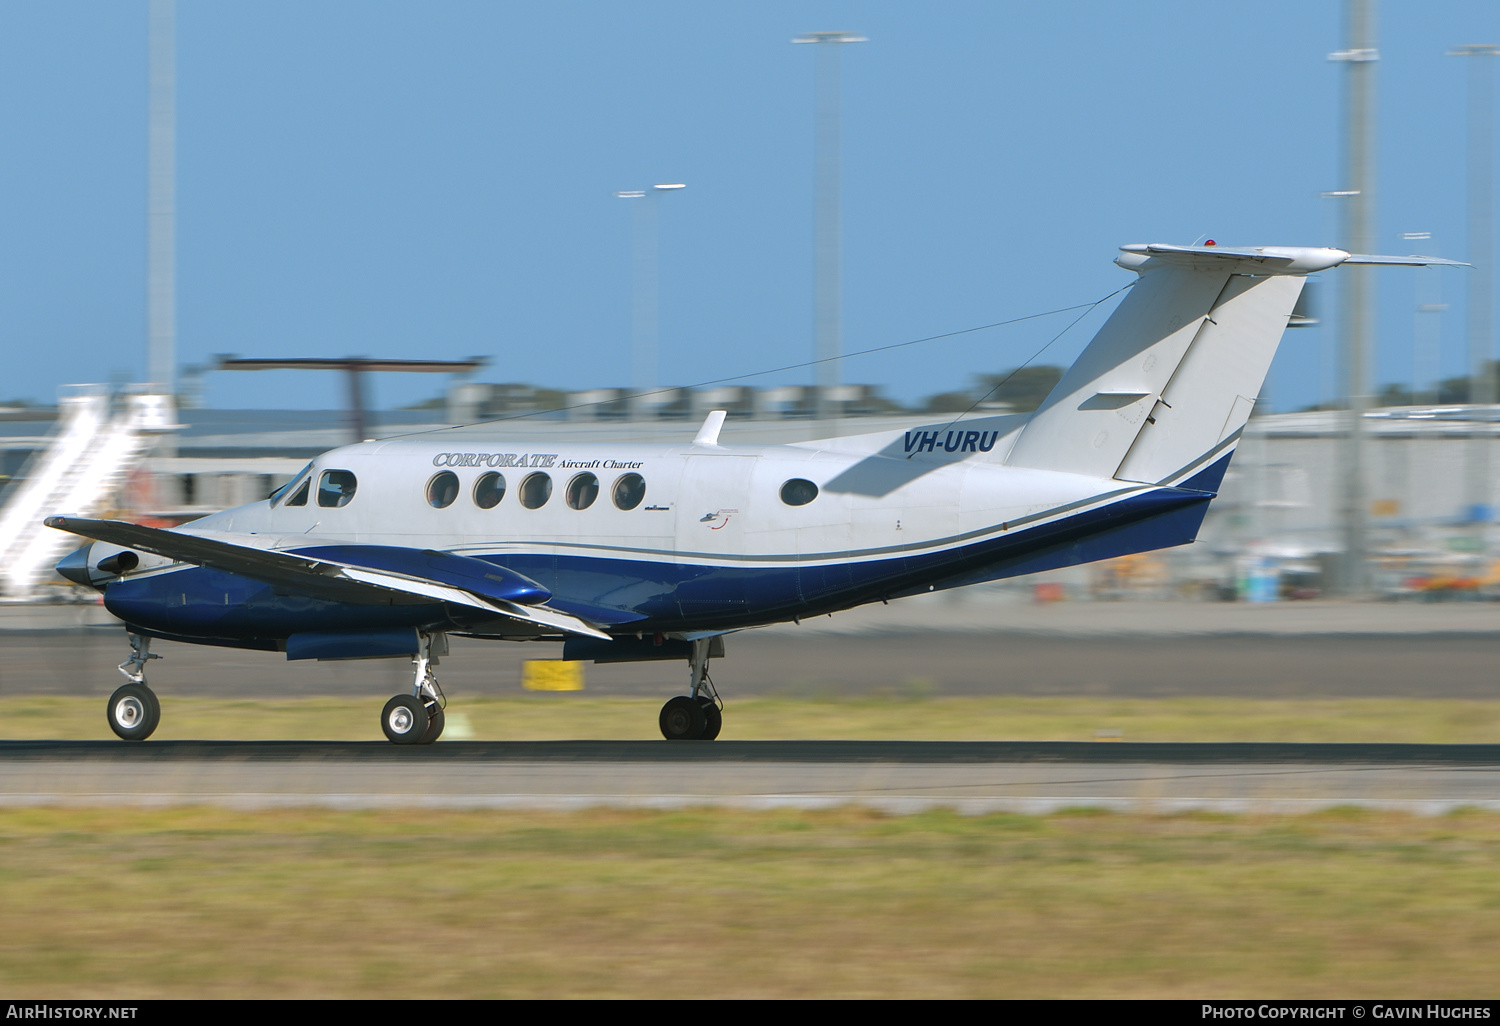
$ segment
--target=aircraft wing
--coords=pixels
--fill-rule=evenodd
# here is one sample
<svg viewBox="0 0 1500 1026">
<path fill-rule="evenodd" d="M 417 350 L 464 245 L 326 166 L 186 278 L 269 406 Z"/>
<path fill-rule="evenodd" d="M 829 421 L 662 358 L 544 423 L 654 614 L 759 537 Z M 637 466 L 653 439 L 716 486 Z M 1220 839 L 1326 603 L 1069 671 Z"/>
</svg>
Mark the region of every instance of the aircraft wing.
<svg viewBox="0 0 1500 1026">
<path fill-rule="evenodd" d="M 177 560 L 294 588 L 307 594 L 336 601 L 365 602 L 387 600 L 394 595 L 460 604 L 564 633 L 610 640 L 609 635 L 583 620 L 556 609 L 519 602 L 447 580 L 391 569 L 392 555 L 409 557 L 394 561 L 408 568 L 426 561 L 428 565 L 483 563 L 453 554 L 383 546 L 321 546 L 307 554 L 262 548 L 203 535 L 158 529 L 125 522 L 56 516 L 45 519 L 47 527 Z M 470 572 L 465 576 L 482 586 L 485 579 L 506 583 L 504 569 L 483 564 L 489 572 Z M 376 566 L 361 565 L 356 559 L 362 552 L 379 557 Z M 509 574 L 536 590 L 534 582 Z M 342 551 L 347 558 L 333 558 L 333 553 Z"/>
</svg>

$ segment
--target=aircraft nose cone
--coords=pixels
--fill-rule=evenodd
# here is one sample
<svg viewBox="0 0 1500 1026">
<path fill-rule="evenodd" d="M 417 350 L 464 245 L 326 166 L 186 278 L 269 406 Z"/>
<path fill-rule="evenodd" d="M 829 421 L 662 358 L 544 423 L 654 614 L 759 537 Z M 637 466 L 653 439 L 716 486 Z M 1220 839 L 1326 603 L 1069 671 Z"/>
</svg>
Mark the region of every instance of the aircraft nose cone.
<svg viewBox="0 0 1500 1026">
<path fill-rule="evenodd" d="M 77 584 L 92 586 L 93 582 L 90 570 L 89 559 L 90 550 L 93 543 L 89 543 L 71 552 L 56 564 L 56 570 L 63 577 Z"/>
</svg>

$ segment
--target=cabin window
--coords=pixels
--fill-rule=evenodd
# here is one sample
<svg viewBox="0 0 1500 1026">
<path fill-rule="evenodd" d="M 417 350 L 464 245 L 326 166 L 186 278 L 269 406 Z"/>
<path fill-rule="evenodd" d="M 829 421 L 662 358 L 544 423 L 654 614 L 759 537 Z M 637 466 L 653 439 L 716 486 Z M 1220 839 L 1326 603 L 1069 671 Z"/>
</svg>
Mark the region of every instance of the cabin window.
<svg viewBox="0 0 1500 1026">
<path fill-rule="evenodd" d="M 536 509 L 542 507 L 549 499 L 552 492 L 552 482 L 549 475 L 538 472 L 528 476 L 521 482 L 519 494 L 522 505 L 529 509 Z"/>
<path fill-rule="evenodd" d="M 538 510 L 547 504 L 547 499 L 552 498 L 552 479 L 545 474 L 527 474 L 526 480 L 520 481 L 520 503 L 530 510 Z"/>
<path fill-rule="evenodd" d="M 320 477 L 317 499 L 317 503 L 320 507 L 335 508 L 347 505 L 353 499 L 357 486 L 357 481 L 354 473 L 344 470 L 325 470 Z"/>
<path fill-rule="evenodd" d="M 284 505 L 288 507 L 300 507 L 306 505 L 311 481 L 311 477 L 303 480 L 301 484 L 286 501 Z"/>
<path fill-rule="evenodd" d="M 568 506 L 573 509 L 580 510 L 586 509 L 592 505 L 598 496 L 599 488 L 598 478 L 594 474 L 585 472 L 574 476 L 569 482 L 565 491 L 565 498 Z"/>
<path fill-rule="evenodd" d="M 780 496 L 783 502 L 791 506 L 799 506 L 808 504 L 818 496 L 818 487 L 811 481 L 804 479 L 791 479 L 784 483 L 780 491 Z"/>
<path fill-rule="evenodd" d="M 506 483 L 503 475 L 491 472 L 483 475 L 477 479 L 473 488 L 473 500 L 475 505 L 483 509 L 490 509 L 498 505 L 505 495 Z"/>
<path fill-rule="evenodd" d="M 433 476 L 429 481 L 426 488 L 426 497 L 429 504 L 435 508 L 444 508 L 452 504 L 458 496 L 459 490 L 459 482 L 456 475 L 448 471 L 443 471 Z"/>
<path fill-rule="evenodd" d="M 287 495 L 292 486 L 298 482 L 301 477 L 311 469 L 313 464 L 309 463 L 291 477 L 280 487 L 270 494 L 269 500 L 273 508 L 281 499 Z"/>
<path fill-rule="evenodd" d="M 612 488 L 612 499 L 617 508 L 624 510 L 630 510 L 636 508 L 643 501 L 646 490 L 646 485 L 642 475 L 631 473 L 623 475 L 617 479 Z"/>
</svg>

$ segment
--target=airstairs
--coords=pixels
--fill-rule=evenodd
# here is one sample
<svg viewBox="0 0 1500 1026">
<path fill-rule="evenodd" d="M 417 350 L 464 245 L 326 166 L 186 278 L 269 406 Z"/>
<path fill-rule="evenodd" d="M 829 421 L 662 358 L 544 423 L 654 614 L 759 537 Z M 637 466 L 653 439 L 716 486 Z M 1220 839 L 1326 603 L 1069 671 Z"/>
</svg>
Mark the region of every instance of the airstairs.
<svg viewBox="0 0 1500 1026">
<path fill-rule="evenodd" d="M 176 429 L 174 404 L 170 395 L 144 393 L 122 396 L 119 412 L 112 411 L 112 397 L 101 389 L 89 388 L 59 400 L 59 427 L 48 449 L 35 455 L 0 512 L 0 594 L 9 599 L 35 598 L 38 586 L 53 575 L 53 566 L 68 549 L 79 544 L 75 536 L 43 526 L 43 518 L 55 514 L 90 516 L 108 509 L 119 487 L 155 444 L 156 436 Z"/>
</svg>

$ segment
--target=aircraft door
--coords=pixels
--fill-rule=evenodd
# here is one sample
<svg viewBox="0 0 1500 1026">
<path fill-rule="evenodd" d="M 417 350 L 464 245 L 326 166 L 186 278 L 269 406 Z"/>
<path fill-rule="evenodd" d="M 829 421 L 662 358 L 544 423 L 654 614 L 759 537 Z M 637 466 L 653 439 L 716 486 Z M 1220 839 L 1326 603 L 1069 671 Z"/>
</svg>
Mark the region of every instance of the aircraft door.
<svg viewBox="0 0 1500 1026">
<path fill-rule="evenodd" d="M 751 477 L 757 462 L 755 457 L 731 454 L 689 455 L 684 463 L 676 511 L 677 550 L 686 553 L 743 554 L 746 534 L 745 528 L 751 514 Z"/>
<path fill-rule="evenodd" d="M 682 615 L 710 624 L 715 615 L 731 615 L 745 609 L 751 578 L 757 574 L 736 557 L 746 555 L 746 526 L 753 514 L 751 479 L 757 463 L 756 457 L 727 454 L 689 455 L 684 462 L 676 509 L 676 549 L 685 558 L 678 571 L 682 575 L 675 594 Z"/>
</svg>

